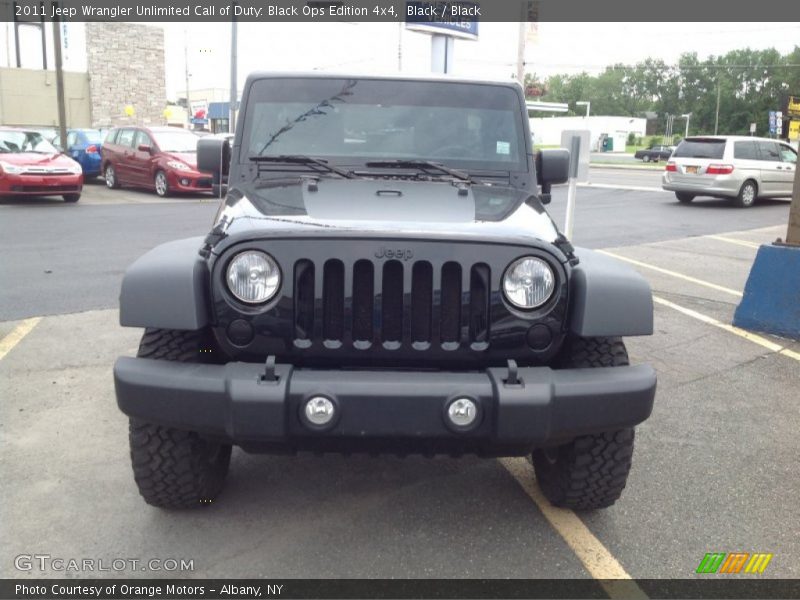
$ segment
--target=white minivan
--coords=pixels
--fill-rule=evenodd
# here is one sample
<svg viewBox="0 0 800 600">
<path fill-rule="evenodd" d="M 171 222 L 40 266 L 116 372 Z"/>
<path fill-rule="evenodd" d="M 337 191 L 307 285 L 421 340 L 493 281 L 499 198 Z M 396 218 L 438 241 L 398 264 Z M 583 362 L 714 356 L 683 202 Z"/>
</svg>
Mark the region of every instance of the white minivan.
<svg viewBox="0 0 800 600">
<path fill-rule="evenodd" d="M 751 207 L 758 198 L 791 197 L 797 164 L 797 153 L 790 145 L 775 139 L 740 136 L 703 136 L 685 138 L 677 147 L 671 157 L 662 176 L 662 188 L 674 192 L 679 202 L 688 203 L 698 196 L 705 196 L 729 198 L 739 207 Z"/>
</svg>

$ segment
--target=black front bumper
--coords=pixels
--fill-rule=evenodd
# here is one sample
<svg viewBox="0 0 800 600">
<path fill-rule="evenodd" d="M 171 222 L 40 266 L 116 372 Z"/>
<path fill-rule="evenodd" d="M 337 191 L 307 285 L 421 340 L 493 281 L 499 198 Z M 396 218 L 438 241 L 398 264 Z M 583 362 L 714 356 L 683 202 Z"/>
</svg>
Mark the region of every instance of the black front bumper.
<svg viewBox="0 0 800 600">
<path fill-rule="evenodd" d="M 517 383 L 510 383 L 508 369 L 498 368 L 467 372 L 374 371 L 296 369 L 289 365 L 276 365 L 273 380 L 264 377 L 264 366 L 250 363 L 229 363 L 225 365 L 190 364 L 138 358 L 119 358 L 113 370 L 119 409 L 132 418 L 200 433 L 252 449 L 321 450 L 340 451 L 394 449 L 399 446 L 412 453 L 433 450 L 501 454 L 508 449 L 549 445 L 581 435 L 633 426 L 645 420 L 652 412 L 657 376 L 649 365 L 607 368 L 553 370 L 547 367 L 519 368 Z M 321 395 L 333 400 L 339 417 L 325 430 L 307 427 L 300 415 L 307 399 Z M 468 397 L 479 405 L 479 417 L 472 429 L 460 431 L 450 425 L 445 414 L 448 403 L 458 397 Z"/>
</svg>

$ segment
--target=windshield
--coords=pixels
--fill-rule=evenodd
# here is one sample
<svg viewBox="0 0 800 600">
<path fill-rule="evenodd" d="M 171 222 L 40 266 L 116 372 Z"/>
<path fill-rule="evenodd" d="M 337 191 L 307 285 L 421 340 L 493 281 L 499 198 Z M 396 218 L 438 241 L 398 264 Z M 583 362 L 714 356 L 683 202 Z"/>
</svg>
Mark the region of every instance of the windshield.
<svg viewBox="0 0 800 600">
<path fill-rule="evenodd" d="M 258 156 L 300 155 L 323 157 L 339 164 L 355 164 L 393 159 L 435 161 L 467 169 L 504 170 L 526 170 L 523 129 L 519 99 L 514 90 L 503 86 L 426 81 L 407 82 L 358 79 L 287 78 L 262 80 L 254 83 L 248 103 L 243 144 L 243 158 Z"/>
<path fill-rule="evenodd" d="M 176 152 L 183 153 L 196 152 L 198 137 L 192 133 L 188 132 L 174 131 L 176 132 L 154 132 L 155 141 L 162 152 Z"/>
<path fill-rule="evenodd" d="M 0 153 L 21 153 L 25 152 L 44 153 L 58 153 L 58 150 L 38 132 L 14 131 L 0 131 Z"/>
</svg>

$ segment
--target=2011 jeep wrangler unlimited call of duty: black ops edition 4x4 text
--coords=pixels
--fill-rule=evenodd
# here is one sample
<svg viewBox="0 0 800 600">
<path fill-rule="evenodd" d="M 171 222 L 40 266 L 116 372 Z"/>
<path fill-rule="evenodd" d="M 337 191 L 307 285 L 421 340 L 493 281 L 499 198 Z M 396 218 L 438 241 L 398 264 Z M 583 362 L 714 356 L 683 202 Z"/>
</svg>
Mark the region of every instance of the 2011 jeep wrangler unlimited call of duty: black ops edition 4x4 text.
<svg viewBox="0 0 800 600">
<path fill-rule="evenodd" d="M 146 328 L 136 358 L 121 357 L 113 368 L 118 405 L 130 419 L 130 442 L 135 480 L 146 502 L 161 507 L 192 507 L 211 501 L 221 490 L 234 444 L 253 452 L 321 451 L 532 456 L 537 479 L 548 500 L 561 507 L 594 508 L 612 505 L 625 486 L 633 450 L 633 427 L 650 416 L 657 379 L 650 365 L 630 366 L 621 336 L 651 335 L 653 311 L 650 287 L 636 272 L 598 253 L 571 247 L 545 211 L 551 184 L 566 181 L 568 157 L 562 150 L 533 153 L 524 96 L 518 84 L 426 79 L 254 74 L 247 79 L 234 141 L 207 138 L 198 145 L 198 167 L 229 183 L 209 236 L 167 243 L 145 254 L 128 269 L 121 288 L 121 325 Z"/>
</svg>

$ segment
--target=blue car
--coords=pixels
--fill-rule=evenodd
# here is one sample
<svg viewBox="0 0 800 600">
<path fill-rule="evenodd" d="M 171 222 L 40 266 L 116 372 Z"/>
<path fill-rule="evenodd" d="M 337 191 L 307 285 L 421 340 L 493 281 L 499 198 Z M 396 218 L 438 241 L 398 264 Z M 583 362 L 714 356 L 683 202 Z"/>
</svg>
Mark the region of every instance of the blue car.
<svg viewBox="0 0 800 600">
<path fill-rule="evenodd" d="M 105 132 L 95 129 L 69 129 L 67 132 L 67 148 L 64 152 L 67 156 L 71 157 L 81 165 L 85 179 L 101 175 L 101 148 Z M 53 143 L 58 147 L 57 138 Z"/>
</svg>

